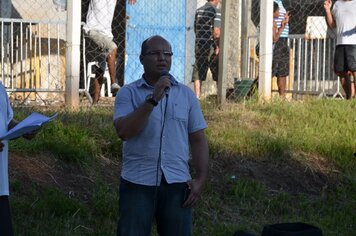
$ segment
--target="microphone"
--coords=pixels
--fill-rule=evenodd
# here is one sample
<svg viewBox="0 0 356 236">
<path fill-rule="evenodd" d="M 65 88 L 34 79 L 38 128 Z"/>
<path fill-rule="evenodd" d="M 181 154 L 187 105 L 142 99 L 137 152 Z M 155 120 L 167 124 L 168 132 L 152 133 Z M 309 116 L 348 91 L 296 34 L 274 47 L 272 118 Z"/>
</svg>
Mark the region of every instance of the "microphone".
<svg viewBox="0 0 356 236">
<path fill-rule="evenodd" d="M 162 70 L 160 76 L 162 77 L 166 76 L 170 77 L 170 75 L 168 71 L 167 70 L 163 70 L 163 72 Z M 167 97 L 168 97 L 168 92 L 169 94 L 170 87 L 166 87 L 164 90 Z"/>
</svg>

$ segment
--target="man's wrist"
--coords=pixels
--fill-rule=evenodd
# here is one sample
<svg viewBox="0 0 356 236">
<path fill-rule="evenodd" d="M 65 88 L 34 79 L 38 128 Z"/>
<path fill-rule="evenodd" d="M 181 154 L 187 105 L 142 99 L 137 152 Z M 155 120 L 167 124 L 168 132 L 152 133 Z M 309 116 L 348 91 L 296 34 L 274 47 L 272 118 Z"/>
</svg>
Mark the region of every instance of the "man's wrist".
<svg viewBox="0 0 356 236">
<path fill-rule="evenodd" d="M 147 103 L 153 105 L 154 107 L 158 105 L 158 102 L 154 99 L 153 94 L 150 94 L 146 96 L 145 103 Z"/>
</svg>

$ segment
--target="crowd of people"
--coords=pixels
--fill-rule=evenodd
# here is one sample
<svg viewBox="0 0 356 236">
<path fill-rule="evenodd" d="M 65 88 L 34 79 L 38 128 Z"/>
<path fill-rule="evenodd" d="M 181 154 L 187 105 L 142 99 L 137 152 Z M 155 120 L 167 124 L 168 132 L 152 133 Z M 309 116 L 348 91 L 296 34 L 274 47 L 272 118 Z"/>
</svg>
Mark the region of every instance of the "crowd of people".
<svg viewBox="0 0 356 236">
<path fill-rule="evenodd" d="M 114 0 L 90 0 L 89 7 L 84 28 L 87 37 L 93 41 L 98 47 L 97 53 L 99 54 L 97 58 L 99 66 L 95 72 L 96 75 L 92 91 L 93 103 L 97 103 L 99 100 L 101 88 L 104 82 L 104 72 L 107 66 L 111 81 L 111 92 L 114 96 L 124 82 L 117 78 L 116 67 L 116 58 L 118 53 L 126 50 L 117 50 L 118 46 L 115 42 L 112 31 L 112 26 L 115 7 L 118 1 Z M 202 84 L 207 78 L 209 68 L 214 82 L 218 82 L 219 62 L 219 51 L 221 24 L 220 0 L 207 0 L 207 2 L 196 10 L 194 22 L 195 42 L 195 62 L 193 66 L 192 77 L 193 89 L 198 100 L 201 96 Z M 352 61 L 349 61 L 350 55 L 355 55 L 353 47 L 355 34 L 352 31 L 353 14 L 340 17 L 340 12 L 347 5 L 346 9 L 353 9 L 354 1 L 350 0 L 341 0 L 336 2 L 331 11 L 332 0 L 326 0 L 324 6 L 326 15 L 326 19 L 329 26 L 336 29 L 337 37 L 337 43 L 333 68 L 335 72 L 339 77 L 347 99 L 355 97 L 355 67 Z M 286 95 L 287 78 L 289 74 L 290 50 L 288 45 L 289 29 L 289 20 L 290 16 L 284 5 L 282 0 L 274 0 L 274 4 L 273 29 L 272 33 L 273 39 L 273 51 L 272 76 L 277 78 L 278 94 L 284 99 Z M 342 35 L 346 24 L 349 24 L 349 35 Z M 135 4 L 137 0 L 127 0 L 129 4 Z M 344 47 L 348 49 L 344 51 L 349 53 L 342 53 Z"/>
</svg>

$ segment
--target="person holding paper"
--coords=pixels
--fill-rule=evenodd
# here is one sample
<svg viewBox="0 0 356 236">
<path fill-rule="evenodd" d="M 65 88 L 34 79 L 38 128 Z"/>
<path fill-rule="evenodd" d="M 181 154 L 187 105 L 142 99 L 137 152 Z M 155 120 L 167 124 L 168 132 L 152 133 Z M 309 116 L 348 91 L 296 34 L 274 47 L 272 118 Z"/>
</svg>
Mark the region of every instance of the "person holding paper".
<svg viewBox="0 0 356 236">
<path fill-rule="evenodd" d="M 12 236 L 13 232 L 9 200 L 9 192 L 8 169 L 8 140 L 0 140 L 0 236 Z M 13 119 L 13 111 L 11 107 L 7 93 L 2 83 L 0 81 L 0 137 L 2 137 L 7 131 L 16 126 L 18 122 Z M 22 135 L 27 139 L 32 139 L 35 135 L 37 131 Z"/>
</svg>

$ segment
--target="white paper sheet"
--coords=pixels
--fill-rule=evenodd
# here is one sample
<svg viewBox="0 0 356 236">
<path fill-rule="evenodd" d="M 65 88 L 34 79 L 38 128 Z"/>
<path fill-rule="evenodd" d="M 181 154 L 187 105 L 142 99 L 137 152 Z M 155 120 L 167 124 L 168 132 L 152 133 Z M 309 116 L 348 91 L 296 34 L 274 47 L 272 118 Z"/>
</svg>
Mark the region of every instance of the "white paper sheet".
<svg viewBox="0 0 356 236">
<path fill-rule="evenodd" d="M 0 140 L 8 140 L 17 138 L 27 133 L 29 133 L 38 129 L 43 125 L 47 123 L 53 119 L 58 115 L 57 113 L 54 115 L 50 117 L 45 116 L 41 114 L 34 112 L 15 126 L 15 127 L 10 130 L 1 137 L 0 136 Z"/>
</svg>

